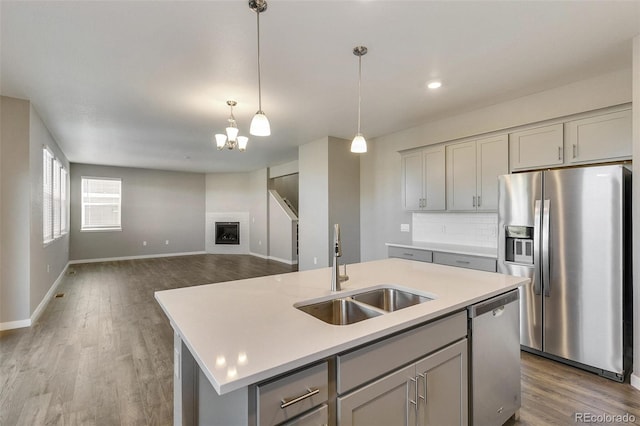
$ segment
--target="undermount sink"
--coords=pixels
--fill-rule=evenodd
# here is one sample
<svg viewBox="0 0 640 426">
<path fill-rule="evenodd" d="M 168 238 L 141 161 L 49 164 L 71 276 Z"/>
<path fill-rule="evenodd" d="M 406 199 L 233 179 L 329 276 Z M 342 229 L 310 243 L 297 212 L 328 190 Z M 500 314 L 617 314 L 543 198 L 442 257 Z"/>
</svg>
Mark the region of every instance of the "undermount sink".
<svg viewBox="0 0 640 426">
<path fill-rule="evenodd" d="M 334 325 L 346 325 L 355 323 L 378 316 L 432 300 L 433 298 L 417 294 L 393 287 L 381 287 L 373 289 L 364 289 L 357 293 L 349 295 L 338 295 L 332 299 L 314 303 L 304 303 L 293 305 L 298 309 L 327 323 Z"/>
<path fill-rule="evenodd" d="M 370 318 L 381 315 L 381 313 L 371 309 L 368 309 L 346 298 L 338 298 L 326 301 L 297 307 L 299 309 L 327 323 L 335 325 L 343 325 L 352 324 Z"/>
<path fill-rule="evenodd" d="M 351 296 L 355 300 L 370 305 L 388 312 L 391 312 L 411 306 L 426 302 L 434 299 L 394 288 L 387 287 L 373 290 Z"/>
</svg>

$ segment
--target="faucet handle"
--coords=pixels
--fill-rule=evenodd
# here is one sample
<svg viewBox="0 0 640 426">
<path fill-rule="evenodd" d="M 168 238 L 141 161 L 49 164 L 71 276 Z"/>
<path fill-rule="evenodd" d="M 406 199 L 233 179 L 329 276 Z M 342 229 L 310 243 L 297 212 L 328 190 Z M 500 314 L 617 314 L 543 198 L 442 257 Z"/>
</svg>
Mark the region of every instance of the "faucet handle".
<svg viewBox="0 0 640 426">
<path fill-rule="evenodd" d="M 341 281 L 346 281 L 350 278 L 349 277 L 347 274 L 347 265 L 346 263 L 342 266 L 344 266 L 344 274 L 339 276 Z"/>
</svg>

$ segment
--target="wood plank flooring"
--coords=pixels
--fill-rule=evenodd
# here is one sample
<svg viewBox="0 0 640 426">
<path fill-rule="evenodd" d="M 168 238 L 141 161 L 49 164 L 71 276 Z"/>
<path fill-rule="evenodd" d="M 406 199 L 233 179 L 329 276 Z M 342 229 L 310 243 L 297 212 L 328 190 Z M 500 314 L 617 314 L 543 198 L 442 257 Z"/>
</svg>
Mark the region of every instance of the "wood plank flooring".
<svg viewBox="0 0 640 426">
<path fill-rule="evenodd" d="M 58 290 L 65 297 L 53 299 L 38 322 L 31 328 L 0 332 L 0 425 L 172 425 L 173 334 L 170 325 L 153 297 L 154 291 L 289 272 L 295 267 L 250 256 L 197 255 L 192 256 L 72 265 Z M 573 425 L 575 412 L 616 415 L 633 414 L 640 425 L 640 392 L 625 384 L 619 384 L 586 372 L 529 354 L 522 353 L 522 407 L 517 425 Z"/>
</svg>

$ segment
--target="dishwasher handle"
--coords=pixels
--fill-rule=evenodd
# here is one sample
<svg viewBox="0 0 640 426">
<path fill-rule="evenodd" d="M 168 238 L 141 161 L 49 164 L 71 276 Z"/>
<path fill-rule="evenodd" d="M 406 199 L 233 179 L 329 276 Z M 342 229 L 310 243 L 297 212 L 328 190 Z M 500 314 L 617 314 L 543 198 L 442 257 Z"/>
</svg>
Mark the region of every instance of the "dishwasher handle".
<svg viewBox="0 0 640 426">
<path fill-rule="evenodd" d="M 494 316 L 498 316 L 502 314 L 503 309 L 505 305 L 518 301 L 519 297 L 518 289 L 509 292 L 471 306 L 468 311 L 469 318 L 474 318 L 489 312 L 492 312 Z"/>
</svg>

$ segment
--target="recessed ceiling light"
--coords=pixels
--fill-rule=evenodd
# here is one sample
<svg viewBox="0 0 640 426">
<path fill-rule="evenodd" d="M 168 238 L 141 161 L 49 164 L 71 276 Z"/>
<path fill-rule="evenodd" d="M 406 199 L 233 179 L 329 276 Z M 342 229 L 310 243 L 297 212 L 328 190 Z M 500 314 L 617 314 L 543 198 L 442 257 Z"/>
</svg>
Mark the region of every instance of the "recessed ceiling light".
<svg viewBox="0 0 640 426">
<path fill-rule="evenodd" d="M 433 81 L 429 83 L 428 82 L 427 87 L 430 89 L 436 89 L 441 87 L 442 85 L 443 84 L 439 81 Z"/>
</svg>

